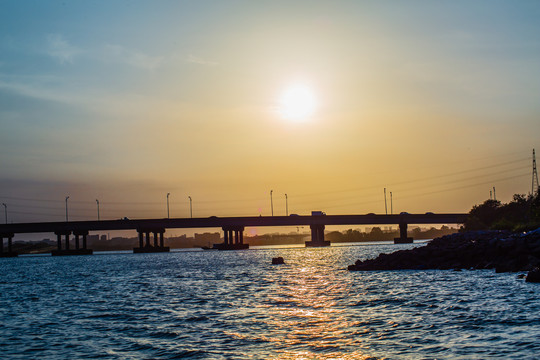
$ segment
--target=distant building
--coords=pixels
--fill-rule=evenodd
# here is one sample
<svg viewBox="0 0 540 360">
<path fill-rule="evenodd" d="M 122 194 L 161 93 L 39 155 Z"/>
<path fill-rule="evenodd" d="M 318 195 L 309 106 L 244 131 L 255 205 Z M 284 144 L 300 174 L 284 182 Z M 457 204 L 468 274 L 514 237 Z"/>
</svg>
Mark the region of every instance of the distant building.
<svg viewBox="0 0 540 360">
<path fill-rule="evenodd" d="M 220 236 L 221 236 L 219 232 L 215 233 L 205 233 L 201 234 L 195 233 L 194 236 L 194 240 L 197 242 L 202 242 L 219 243 L 220 241 Z"/>
</svg>

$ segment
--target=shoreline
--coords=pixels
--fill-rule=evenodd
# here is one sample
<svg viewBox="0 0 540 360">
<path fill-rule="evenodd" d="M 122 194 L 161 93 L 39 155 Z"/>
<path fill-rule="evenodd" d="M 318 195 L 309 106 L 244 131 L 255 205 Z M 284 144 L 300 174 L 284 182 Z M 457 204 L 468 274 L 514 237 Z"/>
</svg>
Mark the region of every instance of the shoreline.
<svg viewBox="0 0 540 360">
<path fill-rule="evenodd" d="M 375 258 L 362 261 L 358 260 L 348 267 L 349 271 L 398 270 L 425 270 L 429 269 L 440 270 L 483 269 L 493 269 L 497 272 L 515 272 L 530 271 L 540 266 L 540 228 L 526 233 L 514 233 L 507 231 L 472 231 L 443 236 L 432 240 L 425 246 L 407 250 L 402 250 L 387 254 L 381 254 Z"/>
</svg>

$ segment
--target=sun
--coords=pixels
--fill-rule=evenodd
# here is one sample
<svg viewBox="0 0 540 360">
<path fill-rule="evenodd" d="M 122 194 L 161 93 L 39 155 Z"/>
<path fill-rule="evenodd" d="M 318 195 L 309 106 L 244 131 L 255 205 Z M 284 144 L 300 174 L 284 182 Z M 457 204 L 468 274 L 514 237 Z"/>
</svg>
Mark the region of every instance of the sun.
<svg viewBox="0 0 540 360">
<path fill-rule="evenodd" d="M 307 121 L 315 112 L 317 103 L 313 92 L 311 88 L 303 84 L 295 84 L 288 87 L 281 95 L 279 100 L 278 110 L 281 117 L 287 120 L 298 122 Z"/>
</svg>

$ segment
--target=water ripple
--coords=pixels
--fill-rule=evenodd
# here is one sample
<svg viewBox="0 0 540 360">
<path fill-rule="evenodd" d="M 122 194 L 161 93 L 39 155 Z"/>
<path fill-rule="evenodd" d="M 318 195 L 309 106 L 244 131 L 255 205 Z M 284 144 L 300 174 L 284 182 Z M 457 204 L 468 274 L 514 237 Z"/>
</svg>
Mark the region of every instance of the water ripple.
<svg viewBox="0 0 540 360">
<path fill-rule="evenodd" d="M 30 257 L 0 261 L 0 357 L 18 359 L 34 358 L 47 359 L 99 358 L 104 359 L 377 359 L 450 359 L 507 358 L 534 359 L 540 351 L 537 339 L 540 334 L 540 287 L 516 279 L 514 274 L 496 274 L 491 271 L 411 271 L 349 272 L 344 269 L 347 264 L 393 250 L 391 245 L 309 249 L 273 249 L 232 252 L 178 252 L 167 254 L 108 254 L 72 258 Z M 285 258 L 285 265 L 273 266 L 270 259 L 279 256 Z"/>
</svg>

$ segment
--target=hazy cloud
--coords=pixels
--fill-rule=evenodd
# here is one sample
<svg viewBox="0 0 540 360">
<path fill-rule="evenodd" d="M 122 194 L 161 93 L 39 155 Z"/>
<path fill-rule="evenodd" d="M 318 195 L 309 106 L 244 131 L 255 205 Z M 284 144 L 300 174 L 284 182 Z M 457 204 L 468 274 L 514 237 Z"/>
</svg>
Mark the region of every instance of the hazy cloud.
<svg viewBox="0 0 540 360">
<path fill-rule="evenodd" d="M 67 40 L 65 40 L 63 36 L 59 34 L 48 34 L 47 37 L 48 48 L 47 51 L 48 55 L 58 60 L 62 64 L 68 63 L 72 63 L 75 56 L 82 52 L 80 49 L 69 44 Z"/>
<path fill-rule="evenodd" d="M 210 66 L 214 66 L 218 65 L 218 63 L 213 61 L 208 60 L 195 56 L 192 54 L 190 54 L 187 59 L 187 62 L 196 64 Z"/>
<path fill-rule="evenodd" d="M 105 51 L 107 58 L 109 61 L 125 63 L 137 68 L 149 70 L 154 70 L 160 66 L 163 61 L 163 57 L 159 56 L 153 56 L 149 55 L 136 51 L 131 50 L 119 45 L 113 45 L 109 44 L 105 46 Z"/>
</svg>

